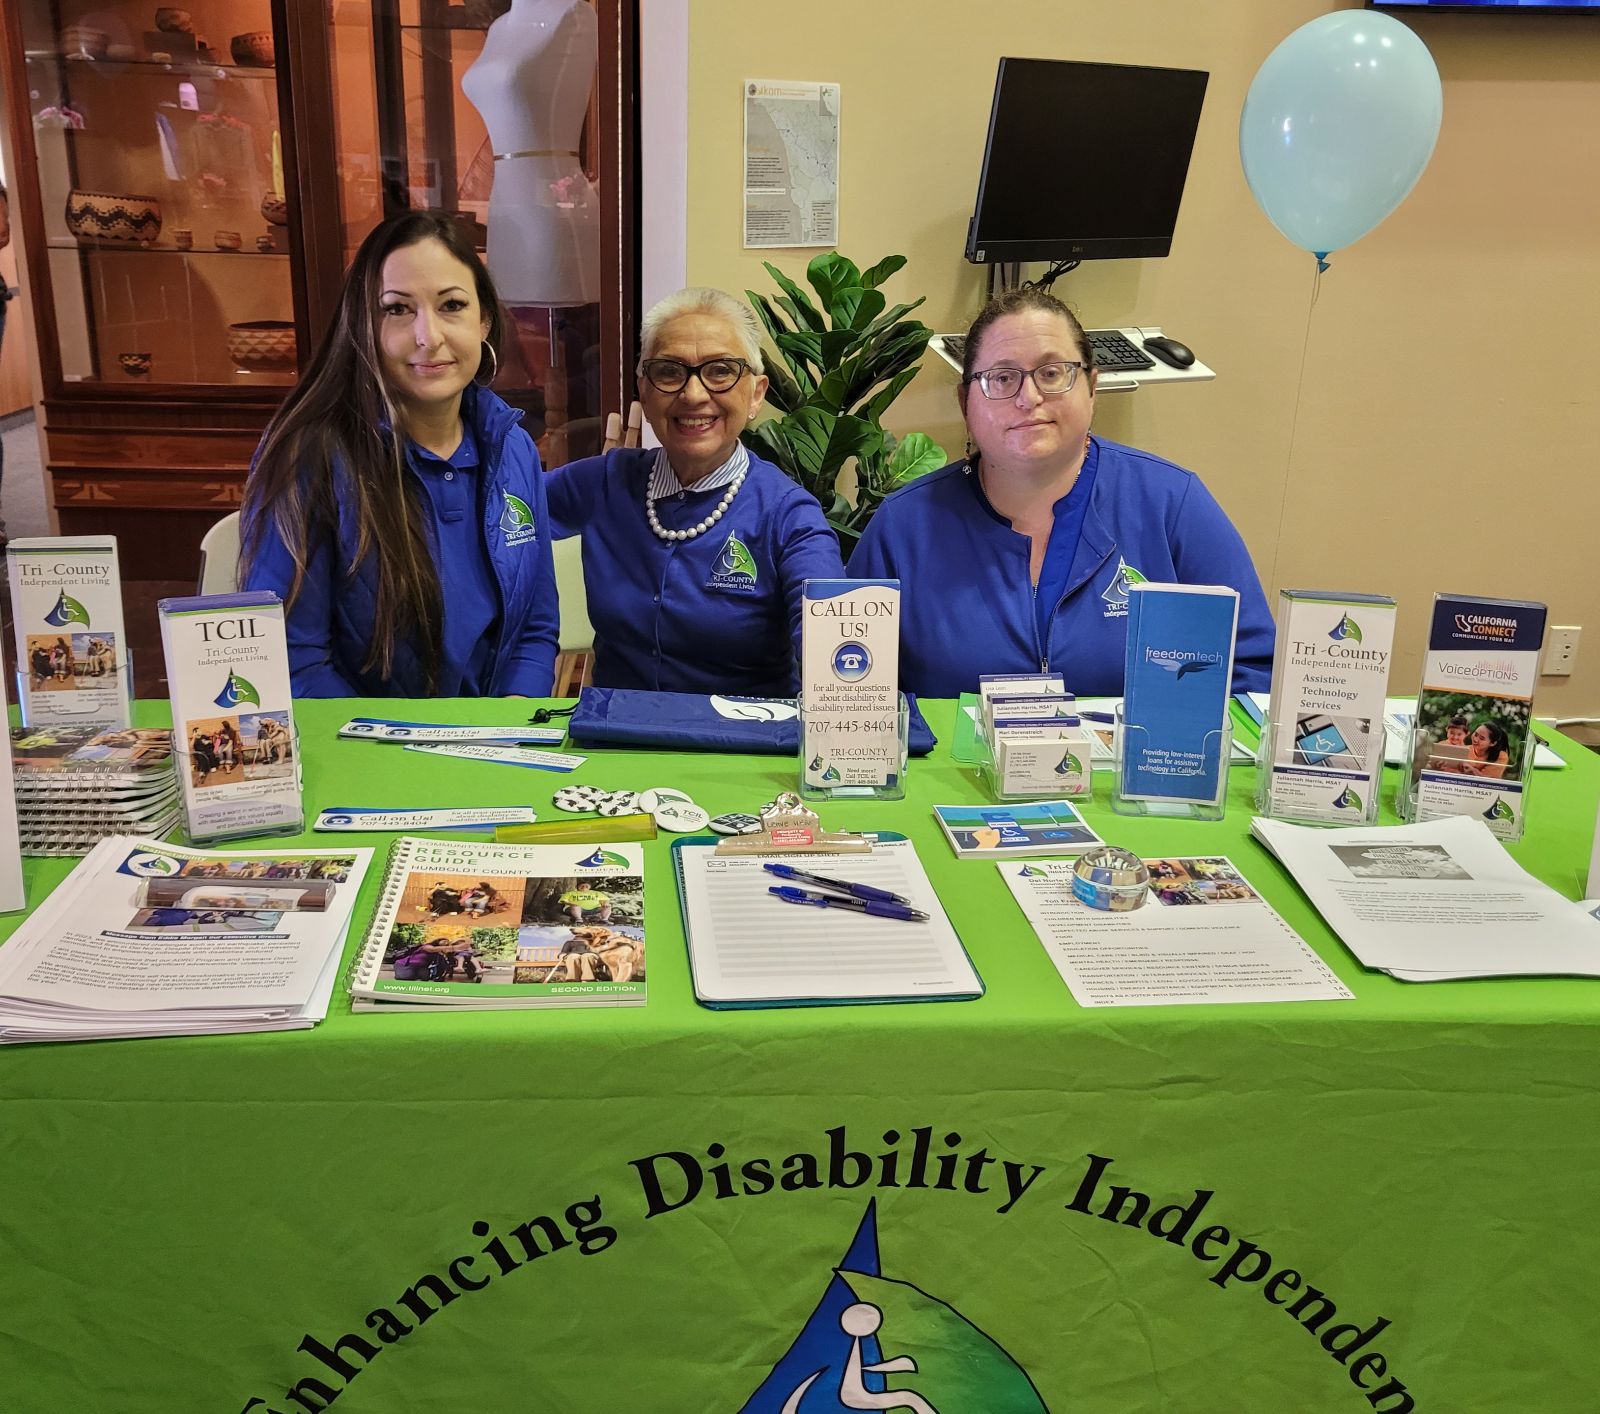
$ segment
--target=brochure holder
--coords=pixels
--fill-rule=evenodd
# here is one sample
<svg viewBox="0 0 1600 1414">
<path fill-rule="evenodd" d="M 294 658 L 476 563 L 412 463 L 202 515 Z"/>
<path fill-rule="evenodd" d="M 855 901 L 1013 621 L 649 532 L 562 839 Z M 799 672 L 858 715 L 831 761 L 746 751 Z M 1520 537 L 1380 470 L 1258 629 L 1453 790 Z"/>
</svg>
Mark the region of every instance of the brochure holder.
<svg viewBox="0 0 1600 1414">
<path fill-rule="evenodd" d="M 33 730 L 61 726 L 89 726 L 98 724 L 109 730 L 129 727 L 130 722 L 113 720 L 105 712 L 86 709 L 80 718 L 74 719 L 70 714 L 73 692 L 70 687 L 58 692 L 48 692 L 52 709 L 51 716 L 42 719 L 31 708 L 32 695 L 40 694 L 40 688 L 33 687 L 31 670 L 20 666 L 13 675 L 15 694 L 23 726 Z M 122 660 L 120 666 L 95 681 L 103 682 L 108 678 L 121 679 L 123 701 L 132 702 L 134 695 L 134 673 L 131 650 L 125 650 L 118 655 Z"/>
<path fill-rule="evenodd" d="M 1288 737 L 1297 740 L 1297 721 L 1280 722 L 1268 717 L 1263 724 L 1256 762 L 1255 802 L 1258 814 L 1271 818 L 1302 823 L 1357 826 L 1370 826 L 1377 822 L 1381 790 L 1383 722 L 1381 718 L 1371 724 L 1378 737 L 1377 765 L 1369 781 L 1367 776 L 1329 770 L 1324 776 L 1311 768 L 1300 768 L 1298 786 L 1305 795 L 1322 788 L 1315 799 L 1328 811 L 1299 808 L 1291 801 L 1276 799 L 1273 790 L 1280 746 Z"/>
<path fill-rule="evenodd" d="M 896 693 L 897 767 L 882 783 L 867 785 L 825 784 L 815 785 L 808 782 L 806 763 L 818 763 L 826 777 L 828 769 L 822 754 L 827 748 L 808 720 L 804 694 L 797 699 L 800 733 L 800 763 L 798 791 L 802 798 L 815 801 L 857 799 L 898 800 L 905 798 L 905 777 L 909 751 L 909 731 L 910 711 L 906 694 Z M 838 730 L 835 724 L 829 735 L 829 742 L 838 741 Z"/>
<path fill-rule="evenodd" d="M 1204 798 L 1178 794 L 1162 798 L 1130 797 L 1124 794 L 1128 746 L 1147 731 L 1144 727 L 1123 722 L 1123 704 L 1119 703 L 1115 712 L 1113 777 L 1110 804 L 1115 813 L 1213 821 L 1224 819 L 1232 743 L 1232 723 L 1225 717 L 1216 730 L 1204 737 L 1208 757 L 1214 747 L 1219 764 L 1215 794 Z M 1185 778 L 1173 777 L 1174 791 L 1181 790 Z"/>
<path fill-rule="evenodd" d="M 294 814 L 263 823 L 259 818 L 242 818 L 237 825 L 227 824 L 208 830 L 195 830 L 189 804 L 206 785 L 218 768 L 203 769 L 197 765 L 190 741 L 174 729 L 172 747 L 175 768 L 179 774 L 185 836 L 193 845 L 212 845 L 238 839 L 275 835 L 298 835 L 306 830 L 306 817 L 302 797 Z M 298 724 L 292 721 L 289 728 L 289 756 L 297 795 L 303 792 L 301 740 Z M 236 764 L 243 780 L 248 781 L 251 767 L 261 765 L 258 742 L 246 747 L 241 743 L 240 750 L 244 755 Z M 251 814 L 248 801 L 240 803 L 242 817 Z"/>
<path fill-rule="evenodd" d="M 1093 742 L 1085 733 L 1063 738 L 1057 742 L 1039 742 L 1038 746 L 1059 749 L 1062 760 L 1051 784 L 1041 783 L 1034 787 L 1007 786 L 992 737 L 980 727 L 974 737 L 974 754 L 984 788 L 996 803 L 1005 803 L 1044 799 L 1086 800 L 1093 797 Z M 1076 762 L 1076 769 L 1070 768 L 1069 759 Z"/>
<path fill-rule="evenodd" d="M 1414 714 L 1394 803 L 1397 815 L 1410 824 L 1457 815 L 1478 816 L 1501 841 L 1518 842 L 1524 834 L 1537 742 L 1530 726 L 1506 763 L 1503 776 L 1484 775 L 1470 758 L 1439 755 L 1439 740 Z"/>
</svg>

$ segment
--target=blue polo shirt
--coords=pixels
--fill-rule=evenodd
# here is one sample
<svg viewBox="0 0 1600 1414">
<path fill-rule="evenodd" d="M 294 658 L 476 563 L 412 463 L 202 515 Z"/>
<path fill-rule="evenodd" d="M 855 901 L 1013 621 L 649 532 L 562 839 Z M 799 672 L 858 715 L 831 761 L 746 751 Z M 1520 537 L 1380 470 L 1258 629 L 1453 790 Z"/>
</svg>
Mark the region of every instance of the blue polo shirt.
<svg viewBox="0 0 1600 1414">
<path fill-rule="evenodd" d="M 407 442 L 407 455 L 431 507 L 436 537 L 436 552 L 442 591 L 449 601 L 446 632 L 460 645 L 473 645 L 465 657 L 459 696 L 477 696 L 479 683 L 487 683 L 502 611 L 500 591 L 487 557 L 482 553 L 483 488 L 478 447 L 470 427 L 463 425 L 463 441 L 446 461 L 414 442 Z"/>
<path fill-rule="evenodd" d="M 1138 581 L 1229 585 L 1240 593 L 1233 690 L 1267 689 L 1276 631 L 1247 548 L 1224 512 L 1195 474 L 1143 451 L 1093 437 L 1079 482 L 1084 485 L 1081 528 L 1069 547 L 1060 503 L 1038 590 L 1030 582 L 1030 541 L 994 510 L 965 461 L 923 476 L 885 499 L 850 557 L 851 577 L 900 579 L 902 584 L 901 687 L 920 696 L 949 697 L 975 690 L 983 673 L 1062 672 L 1069 690 L 1081 696 L 1122 695 L 1129 585 Z M 1062 561 L 1068 565 L 1064 581 L 1056 580 Z"/>
<path fill-rule="evenodd" d="M 581 533 L 584 577 L 595 638 L 595 686 L 703 694 L 792 695 L 795 691 L 803 580 L 843 577 L 839 546 L 816 499 L 774 466 L 753 455 L 741 487 L 715 526 L 687 540 L 665 541 L 652 534 L 644 508 L 657 457 L 651 449 L 620 449 L 569 464 L 548 475 L 547 490 L 553 533 L 559 538 Z M 695 486 L 653 502 L 659 521 L 668 530 L 694 528 L 717 508 L 728 488 Z"/>
<path fill-rule="evenodd" d="M 1034 597 L 1035 620 L 1040 643 L 1048 642 L 1050 619 L 1066 592 L 1073 560 L 1076 553 L 1098 469 L 1098 455 L 1092 446 L 1069 492 L 1053 505 L 1054 519 Z"/>
</svg>

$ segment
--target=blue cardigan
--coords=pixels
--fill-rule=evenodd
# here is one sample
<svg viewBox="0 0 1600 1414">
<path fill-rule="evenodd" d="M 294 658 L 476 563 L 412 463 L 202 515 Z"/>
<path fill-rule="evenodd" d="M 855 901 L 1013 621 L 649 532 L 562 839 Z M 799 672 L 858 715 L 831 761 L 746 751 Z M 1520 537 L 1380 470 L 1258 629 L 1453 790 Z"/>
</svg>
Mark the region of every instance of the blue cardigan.
<svg viewBox="0 0 1600 1414">
<path fill-rule="evenodd" d="M 559 620 L 543 473 L 533 441 L 519 425 L 521 415 L 493 393 L 470 384 L 462 394 L 461 414 L 476 440 L 481 465 L 457 475 L 484 479 L 477 501 L 482 507 L 481 546 L 497 590 L 497 605 L 471 604 L 473 622 L 497 618 L 499 627 L 493 649 L 477 674 L 468 671 L 479 643 L 456 641 L 451 622 L 463 617 L 462 592 L 471 592 L 471 576 L 451 576 L 449 564 L 437 563 L 440 528 L 430 494 L 419 485 L 419 496 L 444 595 L 443 648 L 435 696 L 513 695 L 544 696 L 551 691 Z M 426 696 L 417 644 L 397 642 L 391 679 L 361 670 L 374 634 L 377 570 L 371 554 L 351 577 L 357 533 L 352 508 L 339 496 L 337 528 L 328 528 L 313 544 L 305 578 L 286 617 L 292 685 L 296 697 Z M 270 589 L 287 599 L 294 561 L 269 517 L 263 517 L 261 542 L 243 589 Z M 251 543 L 253 520 L 242 527 L 246 547 Z M 408 476 L 419 477 L 408 461 Z"/>
<path fill-rule="evenodd" d="M 1233 690 L 1264 690 L 1269 687 L 1274 624 L 1248 551 L 1225 513 L 1194 474 L 1156 456 L 1094 437 L 1087 456 L 1095 460 L 1095 481 L 1063 595 L 1050 614 L 1047 640 L 1040 643 L 1029 571 L 1031 542 L 991 507 L 965 461 L 920 478 L 885 499 L 850 558 L 851 577 L 894 577 L 903 581 L 900 685 L 919 696 L 946 697 L 976 691 L 979 674 L 1055 670 L 1064 674 L 1068 690 L 1082 696 L 1122 695 L 1129 575 L 1152 581 L 1229 585 L 1240 592 Z"/>
<path fill-rule="evenodd" d="M 802 583 L 806 578 L 838 578 L 844 574 L 838 543 L 815 498 L 773 465 L 751 455 L 747 478 L 717 525 L 689 541 L 666 542 L 655 536 L 645 517 L 644 501 L 656 454 L 653 449 L 618 449 L 560 467 L 547 477 L 550 514 L 557 539 L 580 533 L 589 613 L 596 634 L 593 679 L 595 686 L 672 692 L 792 695 L 796 690 Z M 691 528 L 715 510 L 727 488 L 686 491 L 655 503 L 664 529 Z"/>
</svg>

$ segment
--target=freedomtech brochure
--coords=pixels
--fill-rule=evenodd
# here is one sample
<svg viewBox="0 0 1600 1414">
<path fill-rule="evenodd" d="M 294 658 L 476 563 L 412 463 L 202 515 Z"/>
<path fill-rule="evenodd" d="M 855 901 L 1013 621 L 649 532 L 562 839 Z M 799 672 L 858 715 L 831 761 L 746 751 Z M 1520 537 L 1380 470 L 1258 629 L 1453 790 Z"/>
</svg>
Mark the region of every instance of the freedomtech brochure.
<svg viewBox="0 0 1600 1414">
<path fill-rule="evenodd" d="M 1128 799 L 1212 802 L 1220 796 L 1227 764 L 1222 725 L 1228 709 L 1239 594 L 1229 587 L 1144 583 L 1130 586 L 1123 716 L 1123 766 L 1121 794 Z"/>
</svg>

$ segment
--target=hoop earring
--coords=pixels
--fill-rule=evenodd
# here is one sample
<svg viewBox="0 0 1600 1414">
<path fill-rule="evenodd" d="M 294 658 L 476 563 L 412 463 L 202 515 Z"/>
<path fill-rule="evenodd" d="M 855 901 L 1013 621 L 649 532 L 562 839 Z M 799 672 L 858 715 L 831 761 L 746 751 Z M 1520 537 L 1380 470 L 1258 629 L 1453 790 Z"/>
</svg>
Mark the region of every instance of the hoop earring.
<svg viewBox="0 0 1600 1414">
<path fill-rule="evenodd" d="M 484 340 L 482 346 L 489 356 L 490 366 L 489 375 L 486 379 L 482 377 L 482 360 L 480 356 L 480 368 L 473 381 L 479 386 L 487 388 L 493 384 L 498 372 L 498 360 L 496 352 L 492 344 Z"/>
</svg>

